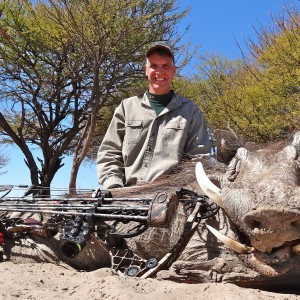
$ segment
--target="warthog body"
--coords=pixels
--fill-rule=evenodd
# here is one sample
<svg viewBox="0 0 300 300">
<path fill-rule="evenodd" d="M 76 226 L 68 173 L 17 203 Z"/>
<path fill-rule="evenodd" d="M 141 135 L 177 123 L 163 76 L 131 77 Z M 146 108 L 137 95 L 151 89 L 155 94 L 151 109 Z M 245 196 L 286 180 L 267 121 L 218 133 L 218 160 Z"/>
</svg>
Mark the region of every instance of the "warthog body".
<svg viewBox="0 0 300 300">
<path fill-rule="evenodd" d="M 300 143 L 300 133 L 296 134 L 293 141 L 286 145 L 282 143 L 261 149 L 247 150 L 233 135 L 226 132 L 219 131 L 215 133 L 218 141 L 218 158 L 222 163 L 215 161 L 203 159 L 204 168 L 210 179 L 217 187 L 209 196 L 216 193 L 216 200 L 222 207 L 218 214 L 206 220 L 202 220 L 196 232 L 180 257 L 169 270 L 160 271 L 156 277 L 183 282 L 197 283 L 204 282 L 227 282 L 246 287 L 255 287 L 268 290 L 299 289 L 298 280 L 300 273 L 300 221 L 300 174 L 299 165 Z M 181 231 L 186 218 L 179 205 L 178 215 L 174 218 L 171 228 L 151 228 L 141 235 L 127 240 L 128 245 L 135 253 L 147 259 L 153 257 L 162 257 L 169 250 Z M 205 189 L 201 190 L 195 179 L 194 171 L 196 162 L 190 161 L 183 164 L 176 173 L 144 186 L 131 187 L 112 190 L 114 196 L 154 197 L 157 192 L 166 192 L 171 193 L 181 187 L 187 187 L 201 194 Z M 101 264 L 96 267 L 107 266 L 109 258 L 106 254 Z M 226 246 L 219 240 L 228 241 L 228 237 L 237 242 L 229 241 Z M 215 229 L 223 235 L 219 236 L 211 227 Z M 103 248 L 101 251 L 107 252 L 104 245 L 100 243 Z M 234 251 L 227 246 L 233 245 Z"/>
<path fill-rule="evenodd" d="M 295 134 L 293 141 L 287 145 L 283 143 L 269 146 L 263 149 L 248 150 L 244 147 L 231 135 L 226 132 L 218 131 L 216 135 L 218 141 L 219 157 L 227 166 L 225 173 L 208 176 L 220 189 L 215 198 L 223 208 L 217 217 L 207 220 L 206 224 L 200 224 L 199 230 L 182 256 L 182 261 L 178 261 L 172 266 L 173 274 L 166 275 L 178 280 L 190 280 L 196 282 L 218 281 L 231 282 L 242 286 L 255 287 L 272 290 L 281 289 L 299 289 L 298 282 L 300 267 L 299 247 L 300 241 L 300 172 L 299 165 L 300 133 Z M 224 235 L 247 246 L 238 245 L 217 233 L 218 238 L 224 241 L 241 253 L 230 250 L 217 240 L 206 225 L 210 225 Z"/>
</svg>

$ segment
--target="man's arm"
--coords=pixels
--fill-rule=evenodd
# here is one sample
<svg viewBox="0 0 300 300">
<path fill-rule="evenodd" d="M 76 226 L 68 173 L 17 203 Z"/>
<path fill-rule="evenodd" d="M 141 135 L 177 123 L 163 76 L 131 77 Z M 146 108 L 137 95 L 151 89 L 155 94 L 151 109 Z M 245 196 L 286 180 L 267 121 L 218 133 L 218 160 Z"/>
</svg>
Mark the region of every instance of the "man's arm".
<svg viewBox="0 0 300 300">
<path fill-rule="evenodd" d="M 192 112 L 192 120 L 188 136 L 185 147 L 185 154 L 192 155 L 206 154 L 210 154 L 211 150 L 209 136 L 205 120 L 203 115 L 200 109 L 196 104 Z"/>
<path fill-rule="evenodd" d="M 124 113 L 123 109 L 122 104 L 117 107 L 114 113 L 113 117 L 99 149 L 97 156 L 97 168 L 98 180 L 100 184 L 102 184 L 104 189 L 124 186 L 125 176 L 125 171 L 122 153 L 122 148 L 125 130 Z"/>
</svg>

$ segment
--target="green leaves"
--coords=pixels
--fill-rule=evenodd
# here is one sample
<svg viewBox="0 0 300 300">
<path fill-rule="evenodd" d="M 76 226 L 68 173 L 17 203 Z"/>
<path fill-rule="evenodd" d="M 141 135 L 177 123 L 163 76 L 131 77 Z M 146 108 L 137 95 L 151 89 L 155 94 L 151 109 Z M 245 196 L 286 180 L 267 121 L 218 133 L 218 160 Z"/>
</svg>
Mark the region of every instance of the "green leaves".
<svg viewBox="0 0 300 300">
<path fill-rule="evenodd" d="M 219 55 L 211 54 L 199 57 L 197 73 L 194 77 L 183 79 L 185 87 L 182 92 L 186 93 L 186 89 L 189 89 L 188 95 L 204 109 L 205 116 L 210 128 L 225 128 L 229 125 L 244 139 L 259 142 L 266 142 L 287 136 L 292 132 L 299 129 L 300 115 L 300 13 L 291 9 L 285 12 L 286 16 L 273 19 L 272 30 L 261 29 L 257 32 L 256 43 L 249 40 L 249 56 L 242 61 L 231 61 Z"/>
<path fill-rule="evenodd" d="M 0 130 L 1 138 L 9 138 L 22 149 L 31 172 L 33 184 L 38 184 L 37 173 L 43 184 L 49 185 L 60 165 L 61 157 L 72 151 L 81 155 L 79 161 L 86 155 L 95 130 L 98 112 L 112 99 L 114 104 L 122 100 L 121 95 L 130 89 L 144 77 L 145 49 L 154 42 L 164 41 L 172 45 L 177 42 L 176 25 L 185 15 L 187 11 L 178 11 L 175 0 L 60 0 L 8 0 L 1 0 L 0 5 L 0 85 L 0 124 L 5 124 Z M 43 156 L 40 171 L 27 144 L 33 144 L 39 147 Z M 104 119 L 102 115 L 107 113 L 104 108 L 100 113 L 99 118 Z"/>
</svg>

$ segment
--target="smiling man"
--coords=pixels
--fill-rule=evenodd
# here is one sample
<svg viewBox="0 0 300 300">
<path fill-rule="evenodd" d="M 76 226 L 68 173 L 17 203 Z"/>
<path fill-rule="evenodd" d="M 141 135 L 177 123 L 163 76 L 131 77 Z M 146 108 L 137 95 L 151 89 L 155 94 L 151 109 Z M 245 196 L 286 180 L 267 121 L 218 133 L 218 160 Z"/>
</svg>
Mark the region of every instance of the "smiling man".
<svg viewBox="0 0 300 300">
<path fill-rule="evenodd" d="M 169 173 L 181 160 L 184 155 L 192 156 L 210 153 L 209 138 L 204 118 L 199 107 L 191 101 L 175 93 L 171 88 L 172 81 L 176 72 L 175 61 L 173 51 L 166 45 L 157 44 L 149 48 L 146 52 L 146 62 L 145 71 L 149 83 L 148 90 L 143 94 L 126 99 L 117 107 L 105 136 L 99 149 L 97 157 L 97 170 L 99 183 L 103 185 L 103 189 L 108 189 L 150 182 L 161 176 Z"/>
</svg>

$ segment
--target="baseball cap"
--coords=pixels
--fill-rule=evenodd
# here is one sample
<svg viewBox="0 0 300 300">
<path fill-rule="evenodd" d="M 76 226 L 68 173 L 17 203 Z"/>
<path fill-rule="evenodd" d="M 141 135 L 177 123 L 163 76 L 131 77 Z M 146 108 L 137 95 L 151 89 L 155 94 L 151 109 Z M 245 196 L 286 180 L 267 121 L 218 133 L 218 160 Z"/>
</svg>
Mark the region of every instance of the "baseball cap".
<svg viewBox="0 0 300 300">
<path fill-rule="evenodd" d="M 170 55 L 170 58 L 171 56 L 174 63 L 175 61 L 173 52 L 169 46 L 161 44 L 157 44 L 153 46 L 152 46 L 147 50 L 145 54 L 146 58 L 150 56 L 154 51 L 157 51 L 162 50 L 166 52 Z"/>
</svg>

